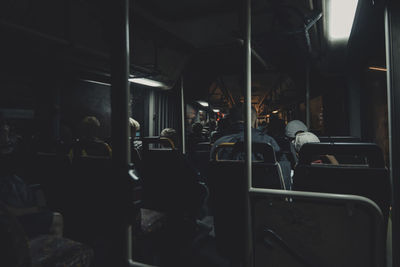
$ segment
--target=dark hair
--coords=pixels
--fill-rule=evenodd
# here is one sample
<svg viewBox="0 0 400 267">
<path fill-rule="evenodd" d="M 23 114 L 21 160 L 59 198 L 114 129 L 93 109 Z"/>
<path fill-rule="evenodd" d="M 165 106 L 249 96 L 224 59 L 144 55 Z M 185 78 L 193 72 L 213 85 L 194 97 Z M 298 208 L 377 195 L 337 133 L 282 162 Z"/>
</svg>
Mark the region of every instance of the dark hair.
<svg viewBox="0 0 400 267">
<path fill-rule="evenodd" d="M 244 121 L 245 115 L 245 105 L 243 104 L 237 104 L 237 105 L 230 109 L 229 114 L 231 122 L 233 123 L 241 121 Z M 253 126 L 257 118 L 257 113 L 256 109 L 252 106 L 251 107 L 251 123 Z"/>
<path fill-rule="evenodd" d="M 286 124 L 285 126 L 285 121 L 276 117 L 272 117 L 268 125 L 268 134 L 274 137 L 283 137 L 285 134 L 285 130 Z"/>
<path fill-rule="evenodd" d="M 200 134 L 202 131 L 203 127 L 201 123 L 197 122 L 192 125 L 192 129 L 193 133 L 195 133 Z"/>
<path fill-rule="evenodd" d="M 162 130 L 160 134 L 160 137 L 163 137 L 168 138 L 174 143 L 175 147 L 178 146 L 178 138 L 176 130 L 172 128 L 166 128 Z"/>
</svg>

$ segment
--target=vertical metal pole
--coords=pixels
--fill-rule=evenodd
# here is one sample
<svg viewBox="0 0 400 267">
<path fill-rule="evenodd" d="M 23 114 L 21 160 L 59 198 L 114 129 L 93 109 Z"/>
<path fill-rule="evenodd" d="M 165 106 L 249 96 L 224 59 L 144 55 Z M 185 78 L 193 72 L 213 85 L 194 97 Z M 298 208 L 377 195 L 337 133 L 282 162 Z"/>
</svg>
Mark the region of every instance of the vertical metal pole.
<svg viewBox="0 0 400 267">
<path fill-rule="evenodd" d="M 251 0 L 244 0 L 245 5 L 244 12 L 244 50 L 244 68 L 245 94 L 244 98 L 245 108 L 245 127 L 244 131 L 245 149 L 245 171 L 246 178 L 245 209 L 246 207 L 245 214 L 245 254 L 244 265 L 247 267 L 253 266 L 252 257 L 252 245 L 251 212 L 251 207 L 249 195 L 249 191 L 252 186 L 251 182 L 252 178 L 252 156 L 251 115 L 251 44 Z"/>
<path fill-rule="evenodd" d="M 306 118 L 306 124 L 309 129 L 310 129 L 310 123 L 311 118 L 310 109 L 310 62 L 307 62 L 306 71 L 306 95 L 305 100 Z"/>
<path fill-rule="evenodd" d="M 182 136 L 182 143 L 181 145 L 182 149 L 182 153 L 185 154 L 186 152 L 186 146 L 185 126 L 185 111 L 184 92 L 184 80 L 182 75 L 181 80 L 180 92 L 181 110 L 181 118 Z"/>
<path fill-rule="evenodd" d="M 149 136 L 153 136 L 155 131 L 154 130 L 154 123 L 155 105 L 155 94 L 153 89 L 151 89 L 149 93 Z"/>
<path fill-rule="evenodd" d="M 111 27 L 110 31 L 111 43 L 111 102 L 112 112 L 111 116 L 112 120 L 113 166 L 116 176 L 113 184 L 112 193 L 112 201 L 116 208 L 114 216 L 115 224 L 114 234 L 110 236 L 113 246 L 118 253 L 113 261 L 113 266 L 128 266 L 131 254 L 130 250 L 131 236 L 131 232 L 128 226 L 129 188 L 128 171 L 128 167 L 130 163 L 130 145 L 129 138 L 130 134 L 129 127 L 129 75 L 130 71 L 129 30 L 129 0 L 119 0 L 109 4 L 111 11 L 110 21 Z"/>
<path fill-rule="evenodd" d="M 388 103 L 389 140 L 389 145 L 390 167 L 392 186 L 392 231 L 392 241 L 393 247 L 392 251 L 397 252 L 400 248 L 400 2 L 396 0 L 389 1 L 385 11 L 385 31 L 386 51 Z M 400 254 L 397 253 L 393 253 L 393 266 L 400 266 Z"/>
</svg>

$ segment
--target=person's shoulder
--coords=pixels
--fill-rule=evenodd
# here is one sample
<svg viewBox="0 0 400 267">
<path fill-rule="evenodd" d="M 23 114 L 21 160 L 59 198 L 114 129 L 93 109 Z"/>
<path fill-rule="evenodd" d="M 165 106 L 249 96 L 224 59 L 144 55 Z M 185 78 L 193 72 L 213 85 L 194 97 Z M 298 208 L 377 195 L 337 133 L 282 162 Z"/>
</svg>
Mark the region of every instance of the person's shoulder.
<svg viewBox="0 0 400 267">
<path fill-rule="evenodd" d="M 229 142 L 233 140 L 234 140 L 234 138 L 239 134 L 228 134 L 230 135 L 225 135 L 216 140 L 213 145 L 214 146 L 218 145 L 225 142 Z"/>
<path fill-rule="evenodd" d="M 261 133 L 261 135 L 264 141 L 272 146 L 276 152 L 281 150 L 279 145 L 274 138 L 266 133 Z"/>
</svg>

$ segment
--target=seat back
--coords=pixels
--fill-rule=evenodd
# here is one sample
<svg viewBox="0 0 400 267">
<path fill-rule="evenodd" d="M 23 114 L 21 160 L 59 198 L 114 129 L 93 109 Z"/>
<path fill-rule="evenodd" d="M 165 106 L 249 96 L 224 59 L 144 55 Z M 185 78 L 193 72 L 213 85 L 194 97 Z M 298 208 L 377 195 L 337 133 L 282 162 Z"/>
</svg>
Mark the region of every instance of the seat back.
<svg viewBox="0 0 400 267">
<path fill-rule="evenodd" d="M 162 144 L 166 140 L 158 138 L 143 138 L 143 148 L 142 161 L 139 169 L 143 185 L 143 203 L 146 208 L 167 212 L 176 213 L 194 213 L 194 207 L 200 206 L 198 195 L 202 194 L 199 184 L 198 173 L 190 165 L 181 152 L 173 148 L 150 148 L 151 145 Z"/>
<path fill-rule="evenodd" d="M 211 202 L 214 213 L 214 226 L 218 252 L 233 261 L 243 261 L 244 242 L 245 238 L 243 234 L 245 212 L 244 201 L 244 197 L 246 193 L 245 170 L 245 161 L 221 160 L 214 159 L 210 163 L 210 176 L 208 180 Z M 252 182 L 252 186 L 256 187 L 278 189 L 284 189 L 284 184 L 282 176 L 279 169 L 279 164 L 276 162 L 274 153 L 272 149 L 269 145 L 265 144 L 265 150 L 260 150 L 259 153 L 265 153 L 266 162 L 252 162 L 252 169 L 253 175 Z M 233 143 L 231 148 L 234 153 L 242 151 L 243 147 L 243 143 L 236 146 Z M 230 145 L 225 144 L 220 147 L 225 148 Z M 214 157 L 219 152 L 216 151 Z"/>
<path fill-rule="evenodd" d="M 256 267 L 267 266 L 333 266 L 384 266 L 385 260 L 385 234 L 382 215 L 376 204 L 365 198 L 357 196 L 323 194 L 319 193 L 310 193 L 256 189 L 251 192 L 251 201 L 254 261 Z"/>
<path fill-rule="evenodd" d="M 59 155 L 52 153 L 48 153 L 38 152 L 26 163 L 23 171 L 22 178 L 30 184 L 40 184 L 49 207 L 53 210 L 61 210 L 65 205 L 67 201 L 66 198 L 65 186 L 67 181 L 71 176 L 70 168 L 71 164 L 67 156 L 63 155 Z"/>
<path fill-rule="evenodd" d="M 299 163 L 295 170 L 295 175 L 293 179 L 293 190 L 302 191 L 323 192 L 364 196 L 374 201 L 381 208 L 385 221 L 387 221 L 391 199 L 389 172 L 384 166 L 383 156 L 381 150 L 374 144 L 320 144 L 307 144 L 301 149 Z M 360 165 L 341 165 L 311 164 L 312 155 L 325 154 L 338 155 L 346 155 L 346 153 L 365 158 L 366 164 Z"/>
<path fill-rule="evenodd" d="M 214 214 L 214 226 L 217 249 L 220 254 L 232 260 L 242 260 L 244 248 L 244 235 L 242 235 L 244 224 L 244 214 L 245 210 L 244 203 L 244 196 L 246 187 L 245 178 L 245 167 L 244 162 L 223 161 L 221 162 L 210 162 L 210 175 L 208 183 L 210 191 L 210 198 L 212 207 Z"/>
<path fill-rule="evenodd" d="M 197 168 L 200 172 L 202 176 L 202 177 L 207 178 L 209 173 L 209 164 L 210 156 L 211 144 L 208 142 L 201 142 L 203 143 L 198 143 L 195 147 L 194 151 L 192 151 L 189 155 L 190 159 L 196 169 Z"/>
<path fill-rule="evenodd" d="M 323 165 L 319 166 L 317 165 L 309 166 L 300 165 L 296 167 L 293 185 L 293 189 L 297 191 L 323 192 L 330 193 L 347 194 L 363 196 L 373 200 L 381 209 L 385 220 L 387 220 L 389 212 L 391 200 L 389 173 L 386 168 L 368 168 L 332 166 Z"/>
<path fill-rule="evenodd" d="M 105 157 L 85 156 L 85 157 L 74 158 L 72 165 L 72 175 L 67 184 L 66 189 L 68 193 L 68 204 L 64 212 L 65 222 L 65 232 L 75 238 L 81 241 L 85 241 L 92 240 L 97 231 L 104 231 L 104 225 L 108 225 L 112 219 L 112 210 L 116 208 L 113 205 L 113 200 L 116 196 L 112 191 L 115 185 L 115 180 L 118 176 L 113 173 L 111 158 Z"/>
<path fill-rule="evenodd" d="M 361 141 L 359 137 L 349 136 L 318 136 L 320 142 L 335 143 L 356 143 Z"/>
<path fill-rule="evenodd" d="M 252 182 L 252 186 L 258 188 L 265 188 L 286 189 L 284 180 L 281 168 L 275 157 L 275 153 L 271 145 L 264 143 L 252 143 L 252 150 L 253 154 L 258 154 L 258 158 L 262 158 L 262 161 L 253 161 L 252 166 L 253 173 Z M 219 150 L 224 149 L 228 151 L 231 158 L 237 158 L 237 155 L 244 155 L 244 142 L 237 142 L 235 143 L 221 143 L 214 151 L 212 157 L 213 166 L 210 174 L 216 171 L 219 173 L 224 174 L 222 172 L 231 173 L 230 167 L 236 164 L 243 165 L 245 161 L 241 160 L 232 160 L 218 159 Z M 236 175 L 233 173 L 234 177 L 238 176 L 242 177 L 243 170 Z M 223 162 L 232 162 L 232 164 L 229 163 L 225 164 L 218 164 Z M 215 176 L 213 173 L 211 176 Z"/>
<path fill-rule="evenodd" d="M 334 155 L 338 160 L 340 164 L 356 164 L 367 165 L 372 168 L 384 168 L 385 164 L 382 151 L 379 146 L 373 143 L 308 143 L 303 145 L 299 153 L 299 165 L 311 165 L 314 156 L 325 155 Z"/>
</svg>

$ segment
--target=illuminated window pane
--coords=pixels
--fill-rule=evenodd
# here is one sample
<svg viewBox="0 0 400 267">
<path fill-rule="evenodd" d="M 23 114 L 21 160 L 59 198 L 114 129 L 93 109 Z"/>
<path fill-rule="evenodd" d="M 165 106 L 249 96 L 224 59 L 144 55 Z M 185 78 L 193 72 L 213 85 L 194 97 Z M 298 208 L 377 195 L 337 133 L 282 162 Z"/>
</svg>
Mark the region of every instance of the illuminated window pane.
<svg viewBox="0 0 400 267">
<path fill-rule="evenodd" d="M 349 35 L 350 35 L 353 22 L 358 2 L 358 0 L 328 0 L 328 33 L 330 41 L 344 40 L 348 39 Z"/>
</svg>

